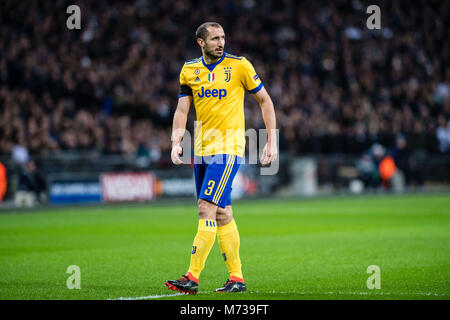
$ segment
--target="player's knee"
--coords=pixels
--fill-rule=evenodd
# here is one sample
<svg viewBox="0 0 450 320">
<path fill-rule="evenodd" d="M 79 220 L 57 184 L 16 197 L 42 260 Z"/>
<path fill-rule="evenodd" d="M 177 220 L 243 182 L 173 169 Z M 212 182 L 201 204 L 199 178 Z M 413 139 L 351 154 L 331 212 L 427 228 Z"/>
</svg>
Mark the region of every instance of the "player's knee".
<svg viewBox="0 0 450 320">
<path fill-rule="evenodd" d="M 217 223 L 219 227 L 222 226 L 223 226 L 229 223 L 233 220 L 233 216 L 232 212 L 231 207 L 228 207 L 224 208 L 218 208 L 216 218 Z"/>
<path fill-rule="evenodd" d="M 200 199 L 199 198 L 198 205 L 198 210 L 199 218 L 202 219 L 216 219 L 216 206 L 204 200 Z"/>
<path fill-rule="evenodd" d="M 226 216 L 222 214 L 217 214 L 216 218 L 217 224 L 219 227 L 225 225 L 227 220 L 228 220 Z"/>
</svg>

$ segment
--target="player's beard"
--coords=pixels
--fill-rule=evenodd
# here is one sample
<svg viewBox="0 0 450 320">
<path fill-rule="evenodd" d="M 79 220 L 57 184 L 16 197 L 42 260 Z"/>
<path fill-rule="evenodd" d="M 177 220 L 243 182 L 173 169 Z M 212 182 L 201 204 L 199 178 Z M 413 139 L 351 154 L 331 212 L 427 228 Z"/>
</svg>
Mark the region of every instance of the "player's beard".
<svg viewBox="0 0 450 320">
<path fill-rule="evenodd" d="M 221 58 L 222 56 L 224 51 L 222 47 L 222 51 L 219 53 L 215 50 L 219 49 L 217 48 L 212 49 L 212 50 L 207 47 L 205 47 L 205 51 L 204 49 L 205 54 L 208 58 L 209 60 L 213 60 L 213 61 Z"/>
</svg>

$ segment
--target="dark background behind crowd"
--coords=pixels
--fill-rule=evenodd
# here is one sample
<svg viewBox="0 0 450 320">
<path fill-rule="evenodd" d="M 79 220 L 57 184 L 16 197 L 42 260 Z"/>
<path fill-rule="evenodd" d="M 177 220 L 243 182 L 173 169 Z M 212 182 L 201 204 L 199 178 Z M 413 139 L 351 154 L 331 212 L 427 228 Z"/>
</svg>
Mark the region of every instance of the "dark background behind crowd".
<svg viewBox="0 0 450 320">
<path fill-rule="evenodd" d="M 183 62 L 202 55 L 194 38 L 195 29 L 204 21 L 216 21 L 222 24 L 227 36 L 226 51 L 250 59 L 274 101 L 280 133 L 280 151 L 294 154 L 329 153 L 361 154 L 375 143 L 393 148 L 399 135 L 405 138 L 407 150 L 418 150 L 428 154 L 450 153 L 450 86 L 449 1 L 321 1 L 187 1 L 132 1 L 86 0 L 81 1 L 1 1 L 0 6 L 0 154 L 13 155 L 17 160 L 53 152 L 93 152 L 101 154 L 128 154 L 147 155 L 155 164 L 169 157 L 171 124 L 179 89 L 178 78 Z M 246 128 L 265 128 L 259 107 L 248 95 L 246 105 Z M 366 7 L 375 3 L 381 7 L 381 30 L 368 30 Z M 81 7 L 81 30 L 68 30 L 66 9 L 71 3 Z M 190 121 L 196 117 L 191 108 Z"/>
</svg>

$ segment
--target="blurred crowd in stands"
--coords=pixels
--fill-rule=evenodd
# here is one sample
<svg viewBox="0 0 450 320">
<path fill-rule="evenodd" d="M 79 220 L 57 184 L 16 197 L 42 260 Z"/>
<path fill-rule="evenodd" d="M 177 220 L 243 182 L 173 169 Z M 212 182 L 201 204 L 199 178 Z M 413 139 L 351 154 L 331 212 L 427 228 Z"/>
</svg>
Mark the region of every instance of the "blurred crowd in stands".
<svg viewBox="0 0 450 320">
<path fill-rule="evenodd" d="M 357 0 L 341 1 L 299 1 L 231 0 L 200 2 L 184 0 L 164 1 L 134 1 L 82 0 L 75 2 L 81 8 L 81 30 L 68 30 L 66 25 L 68 1 L 34 1 L 2 1 L 0 37 L 0 154 L 14 154 L 16 159 L 25 163 L 28 157 L 53 152 L 91 152 L 103 154 L 136 154 L 148 157 L 153 163 L 170 156 L 170 129 L 179 89 L 179 73 L 184 62 L 202 55 L 194 38 L 195 29 L 204 21 L 216 21 L 222 24 L 227 36 L 226 51 L 239 56 L 246 56 L 253 64 L 274 102 L 280 133 L 280 150 L 296 154 L 321 153 L 362 154 L 376 144 L 389 148 L 396 145 L 397 137 L 401 136 L 408 151 L 450 154 L 450 28 L 449 23 L 450 1 L 371 1 L 381 7 L 381 30 L 366 29 L 368 3 Z M 265 128 L 257 102 L 246 95 L 246 128 Z M 192 107 L 189 120 L 196 118 Z"/>
</svg>

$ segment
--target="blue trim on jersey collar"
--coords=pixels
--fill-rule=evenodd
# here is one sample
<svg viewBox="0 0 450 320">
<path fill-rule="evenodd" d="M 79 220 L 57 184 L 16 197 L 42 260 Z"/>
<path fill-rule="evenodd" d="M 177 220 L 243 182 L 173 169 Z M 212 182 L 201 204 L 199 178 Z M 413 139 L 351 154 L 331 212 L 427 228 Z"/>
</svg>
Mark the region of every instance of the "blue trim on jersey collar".
<svg viewBox="0 0 450 320">
<path fill-rule="evenodd" d="M 203 55 L 201 59 L 204 66 L 211 72 L 215 69 L 214 68 L 224 60 L 226 54 L 224 50 L 223 55 L 217 62 L 210 64 L 206 64 L 204 60 Z"/>
</svg>

